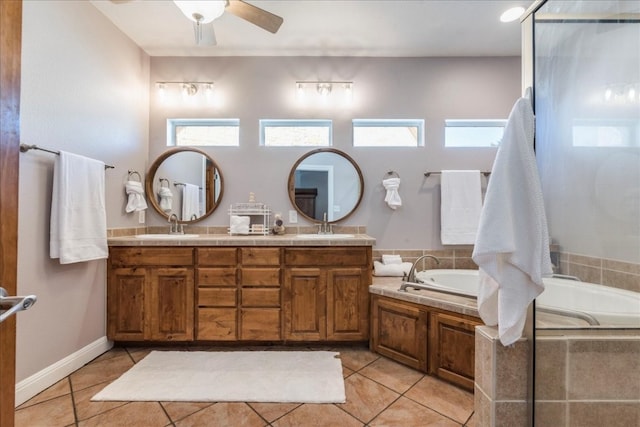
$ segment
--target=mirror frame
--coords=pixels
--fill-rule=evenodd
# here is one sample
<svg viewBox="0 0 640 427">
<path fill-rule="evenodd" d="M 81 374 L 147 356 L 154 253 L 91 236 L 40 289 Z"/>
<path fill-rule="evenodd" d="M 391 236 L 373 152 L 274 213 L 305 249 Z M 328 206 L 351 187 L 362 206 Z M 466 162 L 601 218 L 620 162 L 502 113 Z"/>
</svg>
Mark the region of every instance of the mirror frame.
<svg viewBox="0 0 640 427">
<path fill-rule="evenodd" d="M 199 149 L 191 147 L 177 147 L 166 151 L 159 156 L 150 166 L 145 179 L 145 190 L 149 201 L 154 210 L 167 220 L 170 216 L 161 209 L 157 200 L 153 187 L 156 173 L 162 162 L 174 154 L 182 152 L 193 152 L 198 153 L 204 156 L 211 162 L 219 177 L 220 181 L 220 192 L 218 200 L 211 209 L 195 220 L 184 221 L 184 220 L 177 221 L 182 224 L 190 224 L 198 222 L 210 216 L 219 206 L 224 194 L 224 181 L 222 173 L 217 163 L 206 153 Z"/>
<path fill-rule="evenodd" d="M 334 148 L 319 148 L 306 153 L 297 160 L 291 170 L 288 179 L 288 195 L 292 205 L 300 216 L 314 223 L 322 223 L 322 221 L 307 215 L 295 204 L 295 173 L 297 168 L 304 160 L 313 155 L 319 153 L 334 153 L 341 156 L 350 162 L 358 175 L 360 187 L 360 193 L 357 201 L 353 207 L 348 213 L 336 220 L 330 221 L 328 222 L 333 224 L 346 219 L 354 213 L 361 203 L 364 193 L 364 181 L 362 172 L 357 163 L 349 155 L 342 151 Z"/>
</svg>

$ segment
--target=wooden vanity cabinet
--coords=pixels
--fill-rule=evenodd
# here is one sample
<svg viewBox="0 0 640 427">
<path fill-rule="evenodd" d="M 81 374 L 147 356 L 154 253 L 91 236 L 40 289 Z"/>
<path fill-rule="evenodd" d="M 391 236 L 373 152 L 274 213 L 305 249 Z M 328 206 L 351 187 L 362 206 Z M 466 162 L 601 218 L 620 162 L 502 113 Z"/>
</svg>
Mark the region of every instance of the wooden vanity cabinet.
<svg viewBox="0 0 640 427">
<path fill-rule="evenodd" d="M 107 299 L 107 335 L 110 340 L 121 341 L 189 341 L 193 339 L 194 287 L 193 248 L 110 248 Z"/>
<path fill-rule="evenodd" d="M 368 289 L 371 282 L 371 247 L 331 247 L 315 248 L 305 247 L 303 248 L 285 248 L 284 253 L 285 274 L 283 303 L 284 317 L 284 339 L 292 341 L 360 341 L 367 340 L 369 335 L 369 294 Z"/>
<path fill-rule="evenodd" d="M 425 372 L 427 371 L 427 334 L 428 312 L 422 307 L 401 301 L 381 298 L 374 296 L 372 300 L 372 332 L 371 346 L 374 351 L 413 368 Z"/>
<path fill-rule="evenodd" d="M 440 378 L 458 385 L 469 390 L 474 390 L 475 361 L 474 357 L 475 341 L 475 327 L 482 324 L 480 321 L 456 314 L 450 314 L 438 312 L 430 313 L 429 340 L 434 348 L 430 352 L 429 373 Z"/>
<path fill-rule="evenodd" d="M 474 361 L 475 327 L 482 324 L 479 318 L 382 296 L 372 295 L 372 337 L 370 342 L 372 350 L 406 365 L 435 376 L 471 391 L 474 387 Z"/>
<path fill-rule="evenodd" d="M 197 248 L 197 310 L 196 339 L 203 341 L 281 341 L 280 289 L 281 285 L 281 248 L 246 247 L 223 248 Z"/>
</svg>

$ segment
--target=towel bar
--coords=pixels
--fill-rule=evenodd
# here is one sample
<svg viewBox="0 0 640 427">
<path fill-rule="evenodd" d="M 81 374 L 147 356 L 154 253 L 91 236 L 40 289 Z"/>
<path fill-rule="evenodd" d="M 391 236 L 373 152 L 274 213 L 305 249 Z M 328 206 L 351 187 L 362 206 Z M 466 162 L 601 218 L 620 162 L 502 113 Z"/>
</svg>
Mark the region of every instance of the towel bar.
<svg viewBox="0 0 640 427">
<path fill-rule="evenodd" d="M 60 155 L 60 152 L 44 148 L 38 147 L 40 146 L 34 145 L 20 144 L 19 151 L 23 153 L 27 152 L 32 149 L 43 151 L 57 155 Z M 105 164 L 105 169 L 114 169 L 115 167 L 111 165 Z"/>
<path fill-rule="evenodd" d="M 424 176 L 428 178 L 430 175 L 435 174 L 440 174 L 443 172 L 424 172 Z M 492 173 L 489 171 L 481 171 L 481 174 L 486 177 L 487 177 Z"/>
</svg>

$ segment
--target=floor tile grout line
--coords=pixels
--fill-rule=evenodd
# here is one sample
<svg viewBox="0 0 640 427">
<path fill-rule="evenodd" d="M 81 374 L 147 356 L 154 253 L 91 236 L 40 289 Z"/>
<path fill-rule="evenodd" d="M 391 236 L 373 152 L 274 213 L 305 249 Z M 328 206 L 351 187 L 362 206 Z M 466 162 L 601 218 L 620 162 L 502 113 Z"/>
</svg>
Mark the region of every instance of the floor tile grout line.
<svg viewBox="0 0 640 427">
<path fill-rule="evenodd" d="M 77 410 L 75 400 L 73 385 L 71 379 L 71 375 L 68 375 L 66 378 L 68 382 L 69 387 L 72 406 L 73 410 L 74 420 L 75 425 L 77 426 L 79 422 L 79 417 L 77 413 Z"/>
</svg>

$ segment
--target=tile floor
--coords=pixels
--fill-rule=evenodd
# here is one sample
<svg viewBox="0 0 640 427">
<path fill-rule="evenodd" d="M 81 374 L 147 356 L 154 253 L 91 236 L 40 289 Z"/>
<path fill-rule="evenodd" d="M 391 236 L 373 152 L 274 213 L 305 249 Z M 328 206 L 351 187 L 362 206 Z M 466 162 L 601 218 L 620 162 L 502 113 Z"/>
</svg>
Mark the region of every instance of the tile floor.
<svg viewBox="0 0 640 427">
<path fill-rule="evenodd" d="M 473 414 L 473 394 L 426 375 L 371 352 L 365 347 L 332 347 L 331 351 L 339 351 L 342 362 L 347 401 L 343 404 L 293 404 L 220 402 L 216 403 L 180 402 L 91 402 L 90 398 L 148 354 L 153 348 L 126 348 L 116 347 L 83 367 L 18 407 L 15 413 L 15 427 L 117 426 L 158 427 L 170 426 L 181 427 L 197 426 L 216 427 L 304 427 L 308 426 L 327 427 L 369 426 L 374 427 L 425 427 L 429 426 L 448 427 L 475 426 Z"/>
</svg>

